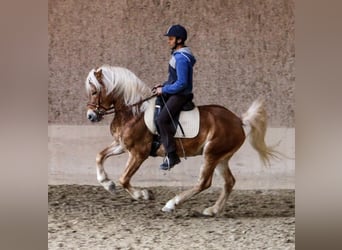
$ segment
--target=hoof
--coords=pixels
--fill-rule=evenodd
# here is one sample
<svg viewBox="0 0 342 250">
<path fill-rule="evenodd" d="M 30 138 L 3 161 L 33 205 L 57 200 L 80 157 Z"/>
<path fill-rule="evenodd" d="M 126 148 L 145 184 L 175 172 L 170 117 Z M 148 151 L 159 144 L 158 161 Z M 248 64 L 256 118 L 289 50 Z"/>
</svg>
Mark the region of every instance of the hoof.
<svg viewBox="0 0 342 250">
<path fill-rule="evenodd" d="M 108 191 L 112 193 L 115 193 L 116 189 L 116 187 L 115 183 L 111 181 L 111 182 L 108 187 Z"/>
<path fill-rule="evenodd" d="M 112 181 L 108 181 L 100 184 L 105 188 L 105 189 L 111 193 L 113 193 L 114 194 L 116 190 L 116 186 L 114 182 Z"/>
<path fill-rule="evenodd" d="M 164 207 L 162 209 L 163 212 L 171 212 L 175 210 L 176 205 L 174 201 L 175 200 L 172 200 L 168 201 Z"/>
<path fill-rule="evenodd" d="M 153 192 L 150 190 L 142 190 L 142 195 L 144 200 L 154 200 L 155 198 Z"/>
<path fill-rule="evenodd" d="M 213 208 L 209 207 L 210 208 L 206 208 L 203 212 L 203 215 L 212 217 L 216 215 L 218 213 L 216 212 L 215 212 Z"/>
<path fill-rule="evenodd" d="M 169 213 L 174 211 L 174 209 L 169 208 L 165 206 L 161 209 L 163 212 L 168 212 Z"/>
</svg>

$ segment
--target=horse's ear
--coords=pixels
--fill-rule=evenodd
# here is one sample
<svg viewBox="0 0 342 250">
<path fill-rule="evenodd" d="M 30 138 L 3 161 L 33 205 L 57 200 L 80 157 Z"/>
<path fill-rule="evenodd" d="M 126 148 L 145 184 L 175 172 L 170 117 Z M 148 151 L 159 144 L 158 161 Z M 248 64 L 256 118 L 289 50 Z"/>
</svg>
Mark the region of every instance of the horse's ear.
<svg viewBox="0 0 342 250">
<path fill-rule="evenodd" d="M 94 74 L 96 78 L 99 82 L 101 85 L 102 79 L 102 69 L 99 70 L 94 72 Z"/>
<path fill-rule="evenodd" d="M 103 86 L 104 86 L 103 82 L 102 81 L 102 69 L 98 69 L 100 70 L 94 72 L 94 74 L 98 82 Z"/>
<path fill-rule="evenodd" d="M 102 69 L 101 69 L 97 71 L 95 69 L 94 74 L 96 77 L 101 77 L 102 73 Z"/>
</svg>

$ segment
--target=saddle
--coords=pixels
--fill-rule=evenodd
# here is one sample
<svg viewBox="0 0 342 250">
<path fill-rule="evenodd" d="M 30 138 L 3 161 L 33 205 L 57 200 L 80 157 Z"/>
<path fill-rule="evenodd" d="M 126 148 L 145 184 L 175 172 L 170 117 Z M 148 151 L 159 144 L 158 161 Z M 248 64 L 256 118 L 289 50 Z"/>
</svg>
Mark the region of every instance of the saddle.
<svg viewBox="0 0 342 250">
<path fill-rule="evenodd" d="M 192 138 L 196 137 L 199 131 L 199 112 L 198 107 L 195 106 L 192 101 L 190 101 L 184 105 L 182 110 L 179 115 L 179 116 L 174 118 L 177 125 L 177 129 L 174 138 Z M 156 124 L 155 110 L 156 108 L 156 97 L 148 101 L 148 104 L 144 114 L 144 120 L 147 127 L 152 134 L 154 134 L 154 140 L 151 151 L 151 155 L 154 156 L 155 152 L 159 147 L 160 143 L 160 140 Z"/>
</svg>

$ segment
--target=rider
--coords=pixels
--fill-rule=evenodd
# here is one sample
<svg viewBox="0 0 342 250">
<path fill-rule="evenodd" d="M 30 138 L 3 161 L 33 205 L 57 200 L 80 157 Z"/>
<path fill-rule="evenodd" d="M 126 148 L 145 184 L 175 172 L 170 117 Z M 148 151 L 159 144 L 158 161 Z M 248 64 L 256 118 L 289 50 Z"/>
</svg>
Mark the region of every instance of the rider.
<svg viewBox="0 0 342 250">
<path fill-rule="evenodd" d="M 192 82 L 193 78 L 193 67 L 196 61 L 196 60 L 189 47 L 184 44 L 187 38 L 187 30 L 182 26 L 178 24 L 170 26 L 165 35 L 168 37 L 168 44 L 171 50 L 171 58 L 169 62 L 169 70 L 168 79 L 164 84 L 155 86 L 154 91 L 158 94 L 158 98 L 164 105 L 157 119 L 161 141 L 166 151 L 166 156 L 163 162 L 160 166 L 160 169 L 167 170 L 180 163 L 180 159 L 176 152 L 176 145 L 174 137 L 176 130 L 175 123 L 172 119 L 179 114 L 182 109 L 183 105 L 192 100 L 193 96 L 192 90 L 193 86 Z"/>
</svg>

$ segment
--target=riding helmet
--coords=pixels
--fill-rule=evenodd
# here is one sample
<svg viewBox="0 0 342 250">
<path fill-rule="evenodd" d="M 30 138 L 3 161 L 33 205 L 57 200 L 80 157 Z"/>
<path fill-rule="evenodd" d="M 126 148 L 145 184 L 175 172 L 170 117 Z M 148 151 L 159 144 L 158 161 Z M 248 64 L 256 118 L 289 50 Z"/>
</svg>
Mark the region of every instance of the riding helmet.
<svg viewBox="0 0 342 250">
<path fill-rule="evenodd" d="M 169 27 L 167 31 L 164 35 L 167 36 L 174 36 L 183 40 L 183 43 L 187 38 L 187 33 L 186 29 L 182 26 L 178 24 L 177 25 L 173 25 Z"/>
</svg>

